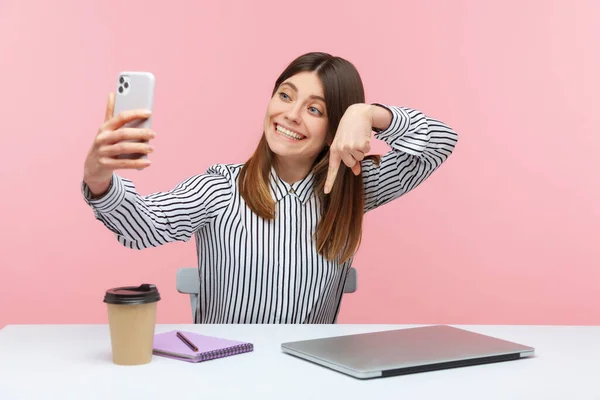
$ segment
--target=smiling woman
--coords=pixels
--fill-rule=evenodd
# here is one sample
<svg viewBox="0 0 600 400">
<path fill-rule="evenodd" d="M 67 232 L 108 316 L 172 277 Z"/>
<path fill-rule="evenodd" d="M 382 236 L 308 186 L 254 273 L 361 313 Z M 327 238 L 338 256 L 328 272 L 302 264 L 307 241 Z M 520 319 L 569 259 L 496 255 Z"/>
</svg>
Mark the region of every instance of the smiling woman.
<svg viewBox="0 0 600 400">
<path fill-rule="evenodd" d="M 405 194 L 421 184 L 450 156 L 457 142 L 457 134 L 445 124 L 408 107 L 365 104 L 363 85 L 358 72 L 349 61 L 324 53 L 308 53 L 291 62 L 276 81 L 265 115 L 262 136 L 252 157 L 243 164 L 218 164 L 182 182 L 170 191 L 141 196 L 131 181 L 119 176 L 115 170 L 145 167 L 135 160 L 116 160 L 115 145 L 125 153 L 132 146 L 127 135 L 142 135 L 134 130 L 120 128 L 130 120 L 149 117 L 141 112 L 114 116 L 109 111 L 86 160 L 82 189 L 86 202 L 93 208 L 96 218 L 115 234 L 122 245 L 134 249 L 142 249 L 176 241 L 189 241 L 193 235 L 197 242 L 200 285 L 195 323 L 331 323 L 336 322 L 346 277 L 361 239 L 364 214 Z M 372 132 L 392 149 L 382 156 L 368 156 Z"/>
<path fill-rule="evenodd" d="M 242 169 L 240 175 L 240 191 L 245 201 L 254 212 L 266 220 L 274 218 L 275 204 L 268 190 L 269 177 L 272 167 L 279 178 L 290 184 L 303 180 L 311 171 L 314 175 L 314 185 L 318 195 L 324 191 L 329 159 L 329 148 L 335 139 L 337 129 L 344 113 L 350 106 L 363 104 L 365 100 L 363 84 L 358 72 L 352 64 L 344 59 L 321 53 L 311 53 L 302 56 L 293 61 L 277 79 L 266 111 L 263 137 L 253 156 Z M 364 196 L 363 177 L 359 174 L 355 177 L 350 169 L 343 168 L 332 178 L 339 182 L 327 197 L 320 195 L 324 208 L 315 234 L 317 250 L 329 259 L 339 257 L 342 262 L 347 261 L 354 253 L 360 241 L 364 208 Z M 365 126 L 363 130 L 361 148 L 354 149 L 355 153 L 347 166 L 351 167 L 364 160 L 372 129 Z M 392 113 L 383 108 L 385 114 L 380 128 L 389 126 Z M 367 159 L 379 161 L 375 156 Z"/>
</svg>

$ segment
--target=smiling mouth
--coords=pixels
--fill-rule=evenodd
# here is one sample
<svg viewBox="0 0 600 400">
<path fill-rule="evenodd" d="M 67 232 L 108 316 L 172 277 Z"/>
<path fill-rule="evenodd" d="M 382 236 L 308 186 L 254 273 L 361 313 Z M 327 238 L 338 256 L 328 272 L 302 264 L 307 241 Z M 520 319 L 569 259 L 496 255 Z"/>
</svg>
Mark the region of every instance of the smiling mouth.
<svg viewBox="0 0 600 400">
<path fill-rule="evenodd" d="M 276 123 L 275 125 L 275 129 L 277 133 L 285 137 L 293 140 L 300 141 L 306 139 L 306 136 L 302 135 L 298 133 L 287 129 L 283 127 Z"/>
</svg>

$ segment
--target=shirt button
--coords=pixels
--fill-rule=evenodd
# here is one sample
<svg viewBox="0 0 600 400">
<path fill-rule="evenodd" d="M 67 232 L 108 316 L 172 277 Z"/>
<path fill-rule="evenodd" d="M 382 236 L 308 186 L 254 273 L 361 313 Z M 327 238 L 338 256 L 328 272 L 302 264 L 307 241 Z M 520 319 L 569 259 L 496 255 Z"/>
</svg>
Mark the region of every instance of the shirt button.
<svg viewBox="0 0 600 400">
<path fill-rule="evenodd" d="M 292 189 L 294 188 L 290 189 L 289 193 L 294 194 L 296 193 L 294 189 Z"/>
</svg>

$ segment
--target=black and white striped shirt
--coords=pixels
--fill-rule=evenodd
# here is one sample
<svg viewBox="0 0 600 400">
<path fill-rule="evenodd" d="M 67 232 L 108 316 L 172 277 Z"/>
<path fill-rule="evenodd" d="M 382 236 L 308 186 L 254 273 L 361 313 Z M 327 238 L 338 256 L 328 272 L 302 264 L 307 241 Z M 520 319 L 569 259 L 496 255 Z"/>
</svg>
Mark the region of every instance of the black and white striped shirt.
<svg viewBox="0 0 600 400">
<path fill-rule="evenodd" d="M 216 164 L 203 173 L 190 177 L 169 191 L 142 196 L 138 194 L 133 183 L 115 173 L 109 191 L 101 199 L 91 199 L 88 186 L 82 183 L 82 192 L 87 203 L 93 208 L 96 218 L 112 231 L 123 246 L 134 249 L 142 249 L 176 241 L 189 241 L 193 235 L 196 241 L 200 283 L 195 323 L 334 323 L 337 319 L 346 277 L 353 259 L 341 264 L 327 260 L 319 254 L 312 239 L 321 214 L 320 204 L 313 190 L 313 174 L 291 185 L 280 179 L 272 168 L 271 192 L 275 200 L 276 219 L 267 221 L 254 214 L 245 203 L 238 189 L 238 176 L 243 164 Z M 385 106 L 392 112 L 391 125 L 386 129 L 375 133 L 375 137 L 386 142 L 392 150 L 383 155 L 379 166 L 365 159 L 361 164 L 365 187 L 365 213 L 397 198 L 415 188 L 436 170 L 451 154 L 457 142 L 457 134 L 445 124 L 416 110 L 404 107 Z"/>
</svg>

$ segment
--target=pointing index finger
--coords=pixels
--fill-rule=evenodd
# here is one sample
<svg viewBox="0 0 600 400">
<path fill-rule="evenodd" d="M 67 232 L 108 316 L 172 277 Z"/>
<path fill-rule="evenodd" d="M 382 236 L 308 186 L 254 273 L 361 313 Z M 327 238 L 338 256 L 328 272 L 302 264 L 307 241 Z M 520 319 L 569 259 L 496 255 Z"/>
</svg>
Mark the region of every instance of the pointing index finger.
<svg viewBox="0 0 600 400">
<path fill-rule="evenodd" d="M 329 161 L 329 168 L 325 184 L 324 190 L 326 194 L 330 193 L 336 178 L 341 160 L 341 158 L 335 153 L 331 153 Z"/>
</svg>

